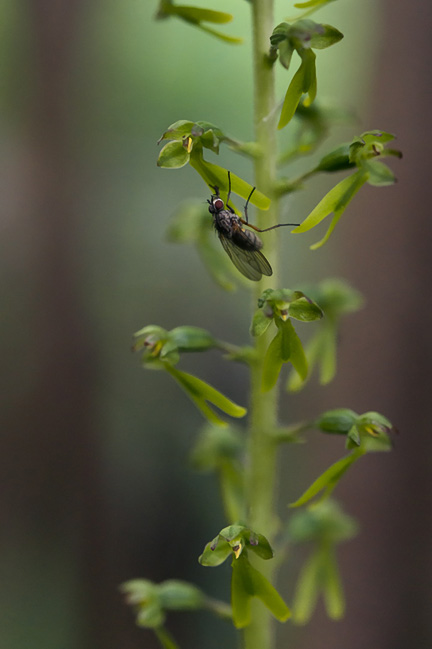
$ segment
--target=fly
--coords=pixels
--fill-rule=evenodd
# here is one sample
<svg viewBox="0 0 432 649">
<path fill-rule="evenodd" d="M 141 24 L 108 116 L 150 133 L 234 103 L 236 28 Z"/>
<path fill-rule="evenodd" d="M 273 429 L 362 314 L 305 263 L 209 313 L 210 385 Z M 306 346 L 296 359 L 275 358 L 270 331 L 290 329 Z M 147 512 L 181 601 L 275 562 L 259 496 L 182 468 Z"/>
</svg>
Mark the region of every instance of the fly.
<svg viewBox="0 0 432 649">
<path fill-rule="evenodd" d="M 296 224 L 278 224 L 265 229 L 260 229 L 249 223 L 247 209 L 252 195 L 256 188 L 254 187 L 250 193 L 244 208 L 245 219 L 236 215 L 234 209 L 228 205 L 231 192 L 231 182 L 230 171 L 228 177 L 229 185 L 226 206 L 220 196 L 219 189 L 216 185 L 213 188 L 215 192 L 211 197 L 208 208 L 213 217 L 213 223 L 223 248 L 230 258 L 236 268 L 247 278 L 253 281 L 259 281 L 263 275 L 271 276 L 273 272 L 270 264 L 261 251 L 263 243 L 254 231 L 246 230 L 243 226 L 251 228 L 257 232 L 265 232 L 286 225 L 298 225 Z"/>
</svg>

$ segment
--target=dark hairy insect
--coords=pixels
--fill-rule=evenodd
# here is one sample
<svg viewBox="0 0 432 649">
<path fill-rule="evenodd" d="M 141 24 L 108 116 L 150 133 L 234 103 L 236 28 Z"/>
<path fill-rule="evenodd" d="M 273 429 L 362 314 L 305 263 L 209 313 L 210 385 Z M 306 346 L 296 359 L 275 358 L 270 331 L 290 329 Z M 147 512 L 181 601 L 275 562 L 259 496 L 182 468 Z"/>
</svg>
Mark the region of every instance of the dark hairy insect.
<svg viewBox="0 0 432 649">
<path fill-rule="evenodd" d="M 280 224 L 264 229 L 260 229 L 248 222 L 247 208 L 252 195 L 256 188 L 254 187 L 250 193 L 244 208 L 245 220 L 235 214 L 234 209 L 228 205 L 231 192 L 231 179 L 230 172 L 228 172 L 229 185 L 226 206 L 220 195 L 218 186 L 213 187 L 215 193 L 206 201 L 210 204 L 208 208 L 213 217 L 213 223 L 219 237 L 220 242 L 236 268 L 247 278 L 253 281 L 259 281 L 263 275 L 271 276 L 273 272 L 270 264 L 261 251 L 263 244 L 260 238 L 253 231 L 247 230 L 242 226 L 250 227 L 257 232 L 264 232 L 287 225 L 298 225 L 296 224 Z"/>
</svg>

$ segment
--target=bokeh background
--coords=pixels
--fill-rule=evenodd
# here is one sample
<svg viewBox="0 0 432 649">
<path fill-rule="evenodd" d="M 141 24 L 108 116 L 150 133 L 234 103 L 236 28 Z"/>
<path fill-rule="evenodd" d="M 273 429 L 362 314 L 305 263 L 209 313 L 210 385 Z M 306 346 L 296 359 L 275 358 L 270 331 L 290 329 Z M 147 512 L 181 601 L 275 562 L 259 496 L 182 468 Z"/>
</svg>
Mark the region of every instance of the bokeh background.
<svg viewBox="0 0 432 649">
<path fill-rule="evenodd" d="M 249 16 L 248 2 L 221 0 L 212 6 L 236 14 L 229 33 L 246 37 L 243 47 L 229 46 L 178 21 L 154 22 L 156 0 L 0 0 L 0 51 L 1 315 L 0 544 L 0 646 L 6 649 L 132 649 L 157 647 L 152 634 L 137 627 L 117 588 L 122 581 L 139 576 L 160 581 L 172 577 L 192 580 L 220 598 L 228 598 L 229 569 L 205 570 L 195 560 L 206 542 L 224 525 L 213 479 L 190 471 L 187 457 L 202 421 L 187 399 L 164 373 L 144 372 L 130 350 L 132 333 L 146 324 L 201 326 L 234 343 L 243 343 L 249 326 L 249 297 L 246 292 L 224 293 L 208 278 L 194 250 L 164 240 L 170 216 L 185 197 L 208 198 L 201 179 L 188 167 L 174 173 L 156 168 L 157 138 L 177 119 L 208 120 L 241 139 L 252 139 Z M 338 406 L 383 411 L 400 429 L 394 454 L 369 456 L 345 478 L 338 494 L 348 511 L 360 518 L 361 534 L 339 551 L 348 601 L 347 617 L 340 623 L 328 622 L 320 606 L 313 622 L 300 632 L 287 623 L 280 632 L 280 647 L 362 649 L 425 649 L 432 646 L 431 426 L 431 187 L 429 159 L 432 145 L 431 3 L 410 5 L 400 0 L 349 0 L 331 5 L 315 19 L 334 24 L 346 35 L 344 41 L 318 56 L 319 97 L 333 99 L 358 117 L 338 129 L 330 145 L 374 127 L 396 133 L 405 158 L 392 164 L 400 182 L 392 188 L 362 190 L 325 249 L 311 254 L 307 246 L 316 238 L 283 236 L 285 286 L 341 274 L 366 296 L 366 307 L 346 322 L 341 335 L 338 378 L 322 391 L 312 383 L 296 398 L 283 397 L 282 416 L 296 419 Z M 344 453 L 340 442 L 324 439 L 282 453 L 283 504 L 329 463 Z M 207 614 L 172 615 L 168 624 L 183 647 L 235 647 L 235 632 Z M 242 404 L 247 398 L 247 373 L 210 353 L 185 365 Z M 311 181 L 305 196 L 287 200 L 286 210 L 302 219 L 334 179 Z M 252 181 L 251 165 L 223 148 L 219 163 Z M 291 4 L 277 3 L 277 22 L 292 14 Z M 277 73 L 281 98 L 287 80 L 281 68 Z M 279 587 L 289 599 L 293 587 L 287 578 Z"/>
</svg>

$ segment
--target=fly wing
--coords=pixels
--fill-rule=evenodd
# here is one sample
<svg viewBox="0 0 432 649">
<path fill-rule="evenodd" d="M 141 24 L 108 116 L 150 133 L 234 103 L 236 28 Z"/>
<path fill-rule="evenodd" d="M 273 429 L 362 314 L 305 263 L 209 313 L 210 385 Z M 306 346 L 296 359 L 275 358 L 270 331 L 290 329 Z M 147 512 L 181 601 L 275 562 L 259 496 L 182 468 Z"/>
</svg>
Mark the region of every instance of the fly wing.
<svg viewBox="0 0 432 649">
<path fill-rule="evenodd" d="M 224 249 L 237 269 L 247 278 L 253 281 L 259 281 L 263 275 L 272 276 L 272 269 L 268 261 L 260 251 L 255 249 L 247 250 L 239 247 L 230 239 L 219 233 L 219 238 Z"/>
</svg>

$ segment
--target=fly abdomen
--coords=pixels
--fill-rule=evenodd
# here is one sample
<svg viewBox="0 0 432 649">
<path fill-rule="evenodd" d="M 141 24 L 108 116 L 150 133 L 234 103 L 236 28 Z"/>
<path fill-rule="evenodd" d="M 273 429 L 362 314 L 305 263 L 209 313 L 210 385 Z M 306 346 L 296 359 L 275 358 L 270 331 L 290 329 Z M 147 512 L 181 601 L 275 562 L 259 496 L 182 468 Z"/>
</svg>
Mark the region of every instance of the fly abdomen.
<svg viewBox="0 0 432 649">
<path fill-rule="evenodd" d="M 252 231 L 241 228 L 234 228 L 232 234 L 232 239 L 235 244 L 239 247 L 245 250 L 260 250 L 263 246 L 262 242 L 258 236 Z"/>
</svg>

